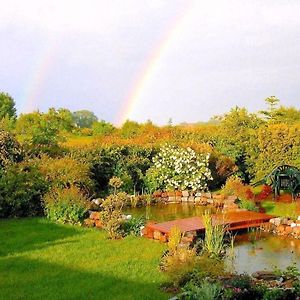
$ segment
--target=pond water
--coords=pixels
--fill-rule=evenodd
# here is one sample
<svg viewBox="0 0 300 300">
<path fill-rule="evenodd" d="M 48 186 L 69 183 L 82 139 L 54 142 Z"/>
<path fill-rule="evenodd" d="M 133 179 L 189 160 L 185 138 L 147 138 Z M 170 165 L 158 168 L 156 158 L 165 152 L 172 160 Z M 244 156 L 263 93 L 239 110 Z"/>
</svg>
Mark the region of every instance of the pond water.
<svg viewBox="0 0 300 300">
<path fill-rule="evenodd" d="M 125 212 L 126 214 L 130 214 L 135 217 L 144 217 L 148 220 L 154 220 L 158 222 L 163 222 L 176 219 L 192 217 L 196 216 L 200 216 L 207 210 L 215 212 L 215 208 L 207 206 L 195 205 L 191 203 L 178 203 L 180 204 L 172 203 L 167 204 L 161 203 L 157 203 L 159 204 L 144 207 L 136 208 L 128 208 Z"/>
<path fill-rule="evenodd" d="M 235 237 L 234 253 L 226 258 L 225 262 L 228 270 L 234 270 L 239 273 L 250 273 L 263 270 L 273 270 L 275 266 L 284 269 L 295 262 L 300 270 L 300 240 L 293 239 L 285 237 L 275 236 L 255 230 L 251 231 L 243 232 L 239 232 Z M 131 208 L 126 211 L 127 214 L 131 214 L 135 217 L 144 217 L 148 220 L 154 220 L 158 222 L 162 222 L 175 219 L 196 216 L 201 216 L 205 210 L 215 211 L 212 207 L 195 205 L 190 203 L 170 204 L 164 204 L 160 203 L 153 206 L 150 206 L 138 208 Z"/>
<path fill-rule="evenodd" d="M 228 256 L 226 260 L 226 265 L 229 270 L 234 270 L 238 273 L 248 273 L 250 274 L 257 271 L 267 270 L 272 271 L 275 266 L 281 269 L 285 269 L 286 267 L 295 263 L 300 270 L 300 240 L 293 239 L 281 236 L 275 236 L 265 233 L 260 233 L 257 230 L 256 234 L 252 232 L 253 233 L 236 234 L 233 257 Z M 256 237 L 252 236 L 256 235 Z"/>
</svg>

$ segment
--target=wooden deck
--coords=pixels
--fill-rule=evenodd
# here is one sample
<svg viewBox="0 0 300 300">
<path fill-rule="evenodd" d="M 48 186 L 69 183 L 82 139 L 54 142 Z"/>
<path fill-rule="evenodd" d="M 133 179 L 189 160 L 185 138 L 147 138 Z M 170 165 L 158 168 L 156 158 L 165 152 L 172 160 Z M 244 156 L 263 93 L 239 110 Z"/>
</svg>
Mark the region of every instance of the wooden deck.
<svg viewBox="0 0 300 300">
<path fill-rule="evenodd" d="M 212 219 L 213 225 L 227 225 L 227 230 L 231 231 L 253 227 L 257 227 L 264 223 L 269 221 L 272 217 L 272 216 L 262 213 L 253 212 L 249 211 L 239 211 L 235 212 L 230 212 L 222 214 L 216 214 L 212 215 Z M 180 229 L 182 233 L 191 232 L 191 231 L 204 232 L 205 228 L 201 217 L 192 217 L 190 218 L 179 219 L 162 223 L 149 224 L 146 226 L 145 235 L 150 238 L 155 238 L 155 232 L 163 235 L 167 237 L 170 232 L 171 228 L 176 226 Z"/>
</svg>

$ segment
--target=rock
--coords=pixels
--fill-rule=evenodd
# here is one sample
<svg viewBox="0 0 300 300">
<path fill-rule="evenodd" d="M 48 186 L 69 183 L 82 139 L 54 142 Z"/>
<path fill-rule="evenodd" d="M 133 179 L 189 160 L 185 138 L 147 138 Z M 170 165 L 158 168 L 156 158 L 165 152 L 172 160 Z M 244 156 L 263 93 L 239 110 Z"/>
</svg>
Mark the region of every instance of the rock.
<svg viewBox="0 0 300 300">
<path fill-rule="evenodd" d="M 288 226 L 292 226 L 290 225 L 294 223 L 293 220 L 288 220 L 287 223 Z"/>
<path fill-rule="evenodd" d="M 153 238 L 156 240 L 160 240 L 160 236 L 162 235 L 160 231 L 155 230 L 153 234 Z"/>
<path fill-rule="evenodd" d="M 141 233 L 141 236 L 147 235 L 147 228 L 145 226 L 141 226 L 140 228 L 141 232 L 140 230 Z"/>
<path fill-rule="evenodd" d="M 188 202 L 194 202 L 195 198 L 194 196 L 189 196 L 188 198 Z"/>
<path fill-rule="evenodd" d="M 91 212 L 90 217 L 90 219 L 97 220 L 101 219 L 100 218 L 100 213 L 98 212 Z"/>
<path fill-rule="evenodd" d="M 285 227 L 287 226 L 283 225 L 280 225 L 278 226 L 277 227 L 277 233 L 280 235 L 284 235 L 285 231 Z"/>
<path fill-rule="evenodd" d="M 185 244 L 189 244 L 193 242 L 194 238 L 195 237 L 185 237 L 187 236 L 183 237 L 182 236 L 181 243 Z"/>
<path fill-rule="evenodd" d="M 213 204 L 214 202 L 214 200 L 212 199 L 207 199 L 207 203 L 209 204 Z"/>
<path fill-rule="evenodd" d="M 97 198 L 99 199 L 93 199 L 92 202 L 97 205 L 100 205 L 100 200 L 102 199 Z"/>
<path fill-rule="evenodd" d="M 174 196 L 169 196 L 168 198 L 168 202 L 174 202 L 172 203 L 176 202 L 176 197 Z"/>
<path fill-rule="evenodd" d="M 193 237 L 197 236 L 197 232 L 195 231 L 188 231 L 190 232 L 186 232 L 184 236 L 187 237 L 195 238 Z"/>
<path fill-rule="evenodd" d="M 95 220 L 95 226 L 98 228 L 102 228 L 103 226 L 102 222 L 99 220 Z"/>
<path fill-rule="evenodd" d="M 200 192 L 196 192 L 195 196 L 197 197 L 201 197 L 202 193 Z"/>
<path fill-rule="evenodd" d="M 159 238 L 159 241 L 163 243 L 166 243 L 167 242 L 167 238 L 166 235 L 162 234 L 161 234 Z"/>
<path fill-rule="evenodd" d="M 226 199 L 225 198 L 224 195 L 218 194 L 213 194 L 213 199 L 222 200 Z"/>
<path fill-rule="evenodd" d="M 176 197 L 182 197 L 182 192 L 180 191 L 176 191 L 175 193 Z"/>
<path fill-rule="evenodd" d="M 298 215 L 297 220 L 300 221 L 300 216 L 299 217 Z"/>
<path fill-rule="evenodd" d="M 285 234 L 288 235 L 292 234 L 293 230 L 293 228 L 289 226 L 286 226 L 285 230 Z"/>
<path fill-rule="evenodd" d="M 203 196 L 203 197 L 208 198 L 212 198 L 212 196 L 210 192 L 206 192 L 208 193 L 204 193 Z"/>
<path fill-rule="evenodd" d="M 209 203 L 207 201 L 208 199 L 201 197 L 200 200 L 201 198 L 200 203 L 202 205 L 206 205 Z"/>
<path fill-rule="evenodd" d="M 299 237 L 300 235 L 300 227 L 293 227 L 292 230 L 293 230 L 293 234 L 294 236 Z"/>
<path fill-rule="evenodd" d="M 185 197 L 189 197 L 189 191 L 185 190 L 186 191 L 182 191 L 182 196 Z"/>
<path fill-rule="evenodd" d="M 280 279 L 280 275 L 277 275 L 272 272 L 264 271 L 258 271 L 254 273 L 253 272 L 252 277 L 260 280 L 264 280 L 269 281 L 278 280 Z"/>
<path fill-rule="evenodd" d="M 194 200 L 196 204 L 197 203 L 201 202 L 201 197 L 196 196 Z"/>
<path fill-rule="evenodd" d="M 289 225 L 287 224 L 289 220 L 286 218 L 284 218 L 281 220 L 281 224 L 285 225 Z"/>
<path fill-rule="evenodd" d="M 297 224 L 293 222 L 292 222 L 290 226 L 291 227 L 293 228 L 297 226 Z"/>
<path fill-rule="evenodd" d="M 281 223 L 281 219 L 279 218 L 274 218 L 269 221 L 273 220 L 274 221 L 270 223 L 272 223 L 276 226 L 279 226 Z"/>
<path fill-rule="evenodd" d="M 186 196 L 182 197 L 181 196 L 181 201 L 184 202 L 188 202 L 188 197 L 184 197 Z"/>
<path fill-rule="evenodd" d="M 90 218 L 84 220 L 84 225 L 88 227 L 94 227 L 95 225 L 95 221 L 92 219 L 88 219 Z"/>
</svg>

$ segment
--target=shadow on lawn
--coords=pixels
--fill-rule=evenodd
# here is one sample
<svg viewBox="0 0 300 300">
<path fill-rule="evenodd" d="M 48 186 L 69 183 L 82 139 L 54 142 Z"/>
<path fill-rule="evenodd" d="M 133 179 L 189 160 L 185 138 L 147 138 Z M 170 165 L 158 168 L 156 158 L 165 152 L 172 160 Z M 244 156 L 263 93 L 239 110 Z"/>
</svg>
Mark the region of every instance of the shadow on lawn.
<svg viewBox="0 0 300 300">
<path fill-rule="evenodd" d="M 1 243 L 0 250 L 0 257 L 6 256 L 12 254 L 20 253 L 26 251 L 40 249 L 54 245 L 75 242 L 73 241 L 63 241 L 63 239 L 77 235 L 83 234 L 84 232 L 81 228 L 71 227 L 56 224 L 42 218 L 29 218 L 25 219 L 20 219 L 0 220 L 0 239 Z"/>
<path fill-rule="evenodd" d="M 138 282 L 132 281 L 126 278 L 119 278 L 106 274 L 101 273 L 101 270 L 90 272 L 86 269 L 83 271 L 65 267 L 52 263 L 48 263 L 37 260 L 33 260 L 22 257 L 13 258 L 7 257 L 1 259 L 0 270 L 0 299 L 97 299 L 120 299 L 124 300 L 129 299 L 168 299 L 170 295 L 162 293 L 159 289 L 158 283 L 141 283 L 142 279 Z"/>
</svg>

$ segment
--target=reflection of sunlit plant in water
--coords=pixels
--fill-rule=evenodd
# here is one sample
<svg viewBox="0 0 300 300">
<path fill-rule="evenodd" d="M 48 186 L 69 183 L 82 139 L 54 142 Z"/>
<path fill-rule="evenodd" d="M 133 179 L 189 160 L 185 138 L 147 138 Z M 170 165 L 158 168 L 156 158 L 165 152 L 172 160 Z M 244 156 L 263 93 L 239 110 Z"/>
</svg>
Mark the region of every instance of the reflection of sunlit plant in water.
<svg viewBox="0 0 300 300">
<path fill-rule="evenodd" d="M 247 229 L 248 233 L 248 239 L 249 241 L 253 246 L 254 247 L 258 239 L 260 239 L 262 231 L 261 232 L 261 228 L 255 227 L 251 227 Z"/>
</svg>

